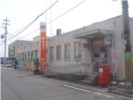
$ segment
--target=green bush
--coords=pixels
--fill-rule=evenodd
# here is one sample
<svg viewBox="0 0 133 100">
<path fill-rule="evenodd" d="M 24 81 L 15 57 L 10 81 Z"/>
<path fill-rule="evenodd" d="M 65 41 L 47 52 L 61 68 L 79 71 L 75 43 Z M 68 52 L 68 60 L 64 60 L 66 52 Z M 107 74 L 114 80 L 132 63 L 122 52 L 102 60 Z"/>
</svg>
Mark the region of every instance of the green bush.
<svg viewBox="0 0 133 100">
<path fill-rule="evenodd" d="M 34 70 L 39 70 L 39 59 L 34 59 Z"/>
</svg>

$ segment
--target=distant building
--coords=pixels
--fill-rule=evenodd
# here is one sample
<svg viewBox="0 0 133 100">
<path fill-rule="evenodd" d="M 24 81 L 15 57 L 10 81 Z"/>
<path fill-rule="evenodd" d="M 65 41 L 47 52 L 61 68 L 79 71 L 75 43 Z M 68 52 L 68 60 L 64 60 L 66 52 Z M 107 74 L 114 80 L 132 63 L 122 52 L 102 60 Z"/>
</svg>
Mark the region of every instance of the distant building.
<svg viewBox="0 0 133 100">
<path fill-rule="evenodd" d="M 33 41 L 17 40 L 15 42 L 11 43 L 8 47 L 8 52 L 9 50 L 8 55 L 10 57 L 20 57 L 21 59 L 21 56 L 25 56 L 21 54 L 24 53 L 26 51 L 31 49 L 31 45 L 33 44 Z"/>
<path fill-rule="evenodd" d="M 112 65 L 112 55 L 114 55 L 113 59 L 116 59 L 117 63 L 117 68 L 115 65 L 117 76 L 117 78 L 121 80 L 126 78 L 127 73 L 133 73 L 133 66 L 130 68 L 125 67 L 125 59 L 124 48 L 123 29 L 123 25 L 122 16 L 119 16 L 112 18 L 83 27 L 63 34 L 61 34 L 61 30 L 58 30 L 57 36 L 51 37 L 52 38 L 47 38 L 47 67 L 51 72 L 53 71 L 56 73 L 73 73 L 82 74 L 97 73 L 99 65 L 103 63 L 107 63 L 110 67 L 111 73 L 115 72 L 114 71 L 114 67 Z M 14 49 L 14 45 L 10 43 L 9 50 L 9 56 L 14 56 L 20 59 L 20 60 L 24 58 L 25 56 L 25 59 L 38 57 L 39 59 L 39 42 L 40 38 L 39 36 L 34 38 L 32 42 L 30 41 L 27 45 L 18 44 L 18 47 Z M 131 45 L 133 49 L 133 18 L 130 18 L 130 29 L 131 37 L 130 35 L 131 41 Z M 112 53 L 112 47 L 115 52 Z M 126 71 L 128 68 L 128 72 Z M 12 51 L 14 50 L 15 52 Z"/>
<path fill-rule="evenodd" d="M 27 61 L 28 61 L 33 58 L 33 48 L 34 48 L 33 44 L 34 46 L 33 41 L 18 40 L 14 41 L 16 42 L 11 43 L 8 47 L 8 56 L 10 57 L 14 57 L 18 59 L 20 64 L 22 65 L 20 66 L 26 66 Z"/>
</svg>

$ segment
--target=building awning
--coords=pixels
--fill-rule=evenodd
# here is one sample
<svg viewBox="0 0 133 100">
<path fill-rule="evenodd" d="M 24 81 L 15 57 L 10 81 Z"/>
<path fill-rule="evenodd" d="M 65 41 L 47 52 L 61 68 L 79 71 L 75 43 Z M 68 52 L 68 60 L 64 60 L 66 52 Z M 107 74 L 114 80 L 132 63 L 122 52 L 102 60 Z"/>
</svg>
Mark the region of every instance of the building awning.
<svg viewBox="0 0 133 100">
<path fill-rule="evenodd" d="M 88 39 L 91 38 L 89 39 L 99 38 L 108 37 L 112 38 L 113 31 L 111 30 L 97 29 L 94 30 L 86 31 L 83 33 L 78 34 L 74 35 L 74 38 L 84 39 Z"/>
</svg>

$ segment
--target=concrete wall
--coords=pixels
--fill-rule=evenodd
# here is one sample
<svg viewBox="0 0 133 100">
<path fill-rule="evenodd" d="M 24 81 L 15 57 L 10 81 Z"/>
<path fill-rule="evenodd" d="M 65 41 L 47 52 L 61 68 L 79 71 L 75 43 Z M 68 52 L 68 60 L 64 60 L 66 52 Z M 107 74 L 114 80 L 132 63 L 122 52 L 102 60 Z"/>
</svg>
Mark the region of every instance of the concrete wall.
<svg viewBox="0 0 133 100">
<path fill-rule="evenodd" d="M 76 67 L 75 69 L 70 69 L 69 65 L 70 66 L 74 66 L 73 67 L 80 64 L 87 64 L 88 62 L 87 63 L 83 60 L 85 60 L 85 48 L 83 48 L 83 44 L 87 43 L 86 42 L 85 40 L 78 39 L 74 39 L 73 36 L 74 34 L 81 33 L 81 30 L 75 30 L 77 31 L 72 31 L 67 33 L 61 34 L 63 35 L 54 36 L 53 38 L 49 38 L 47 41 L 47 51 L 48 49 L 47 56 L 47 62 L 50 67 L 63 67 L 64 69 L 63 71 L 63 68 L 61 72 L 65 71 L 65 72 L 69 70 L 69 72 L 73 70 L 74 71 L 76 71 Z M 82 41 L 82 57 L 79 59 L 78 60 L 74 58 L 74 42 L 78 42 L 76 41 Z M 63 45 L 67 44 L 70 43 L 70 59 L 65 59 L 64 55 L 65 49 L 64 51 L 65 46 Z M 61 45 L 61 58 L 60 60 L 56 59 L 56 47 L 57 45 Z M 50 57 L 50 47 L 54 47 L 54 59 L 51 60 Z M 86 67 L 84 66 L 83 66 L 84 68 Z"/>
</svg>

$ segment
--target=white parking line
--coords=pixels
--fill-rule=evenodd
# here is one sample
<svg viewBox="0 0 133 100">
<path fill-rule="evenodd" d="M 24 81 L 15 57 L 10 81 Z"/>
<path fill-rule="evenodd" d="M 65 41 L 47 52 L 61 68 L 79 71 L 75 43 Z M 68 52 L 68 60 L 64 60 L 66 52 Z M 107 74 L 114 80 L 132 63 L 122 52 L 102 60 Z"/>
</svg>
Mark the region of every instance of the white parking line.
<svg viewBox="0 0 133 100">
<path fill-rule="evenodd" d="M 81 88 L 75 87 L 68 85 L 66 85 L 66 84 L 62 86 L 73 89 L 84 92 L 88 93 L 92 93 L 98 95 L 104 96 L 110 98 L 115 98 L 112 96 L 108 95 L 97 92 L 95 92 L 87 90 Z"/>
<path fill-rule="evenodd" d="M 66 87 L 70 88 L 84 92 L 91 93 L 92 91 L 85 90 L 80 88 L 78 88 L 68 85 L 63 85 Z"/>
</svg>

